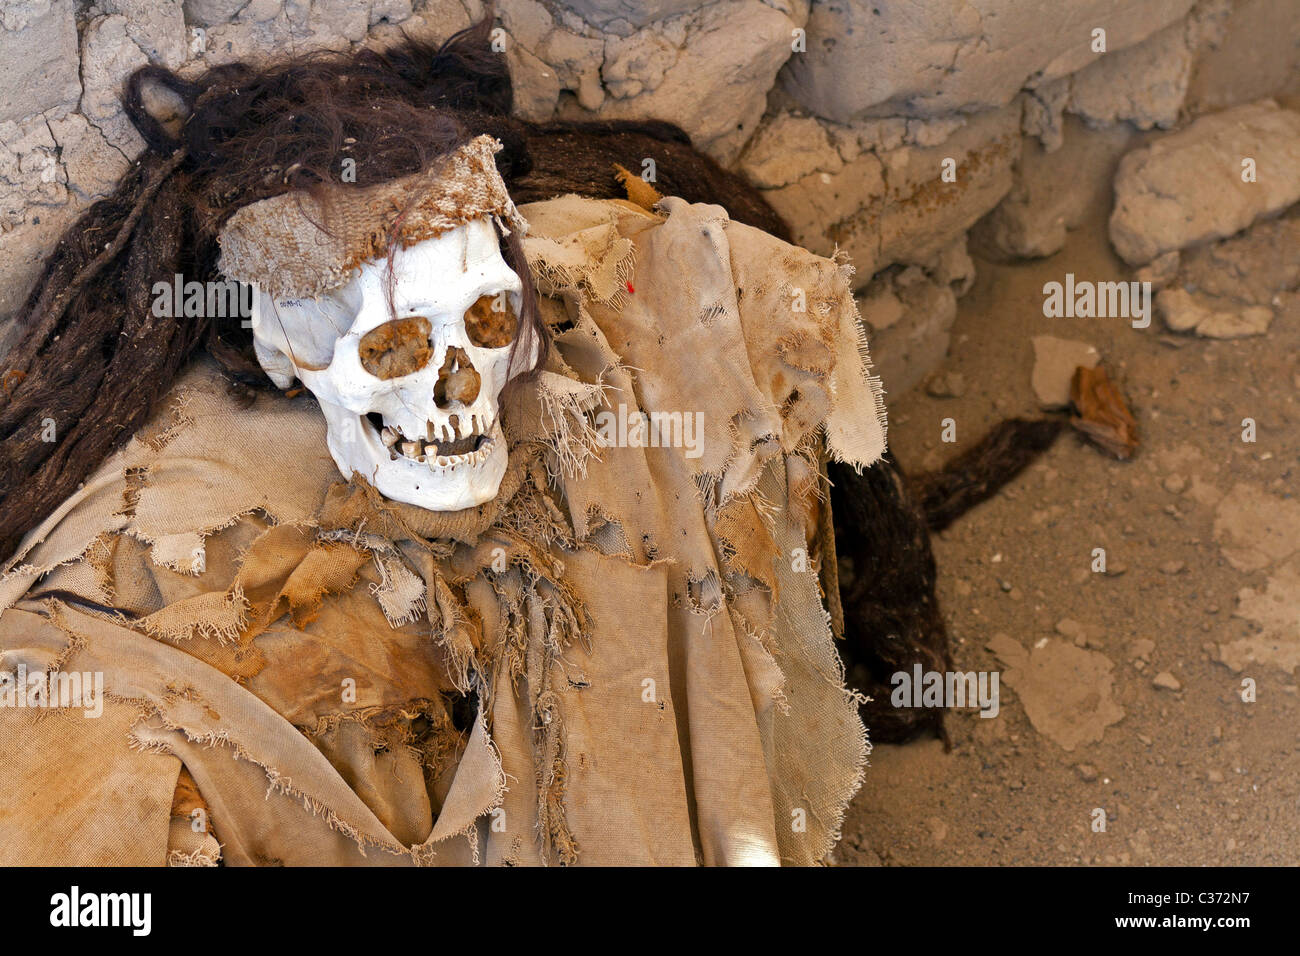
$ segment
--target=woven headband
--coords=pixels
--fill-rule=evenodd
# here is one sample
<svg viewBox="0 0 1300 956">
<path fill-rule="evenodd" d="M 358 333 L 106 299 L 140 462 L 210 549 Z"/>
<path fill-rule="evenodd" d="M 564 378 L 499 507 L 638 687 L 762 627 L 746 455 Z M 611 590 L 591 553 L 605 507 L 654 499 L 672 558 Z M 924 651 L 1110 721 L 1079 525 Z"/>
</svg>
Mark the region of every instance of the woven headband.
<svg viewBox="0 0 1300 956">
<path fill-rule="evenodd" d="M 527 225 L 517 211 L 495 166 L 494 155 L 502 145 L 490 136 L 481 134 L 423 172 L 371 187 L 333 186 L 323 201 L 305 191 L 291 192 L 251 204 L 234 213 L 219 235 L 221 254 L 218 267 L 227 278 L 256 284 L 263 291 L 277 298 L 315 298 L 348 282 L 366 261 L 386 256 L 391 240 L 403 248 L 486 216 L 492 216 L 505 232 L 526 232 Z"/>
</svg>

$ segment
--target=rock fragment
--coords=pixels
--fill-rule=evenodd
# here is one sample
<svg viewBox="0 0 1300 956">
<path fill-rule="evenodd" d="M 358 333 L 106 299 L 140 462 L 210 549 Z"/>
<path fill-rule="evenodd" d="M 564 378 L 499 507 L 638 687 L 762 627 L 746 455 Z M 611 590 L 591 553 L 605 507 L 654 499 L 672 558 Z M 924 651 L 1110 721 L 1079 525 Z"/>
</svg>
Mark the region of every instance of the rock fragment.
<svg viewBox="0 0 1300 956">
<path fill-rule="evenodd" d="M 1110 241 L 1119 255 L 1132 265 L 1142 265 L 1167 252 L 1229 236 L 1251 225 L 1257 218 L 1278 212 L 1300 199 L 1300 113 L 1284 109 L 1269 99 L 1201 117 L 1186 128 L 1162 137 L 1123 156 L 1115 180 L 1115 203 L 1110 220 Z"/>
<path fill-rule="evenodd" d="M 1170 671 L 1161 671 L 1154 677 L 1152 682 L 1154 687 L 1175 692 L 1181 690 L 1182 685 Z"/>
<path fill-rule="evenodd" d="M 1031 378 L 1032 387 L 1041 406 L 1048 409 L 1060 409 L 1069 405 L 1071 383 L 1076 369 L 1081 366 L 1093 369 L 1100 361 L 1100 355 L 1095 347 L 1085 342 L 1063 339 L 1051 336 L 1035 336 L 1032 340 L 1034 352 L 1034 363 Z"/>
</svg>

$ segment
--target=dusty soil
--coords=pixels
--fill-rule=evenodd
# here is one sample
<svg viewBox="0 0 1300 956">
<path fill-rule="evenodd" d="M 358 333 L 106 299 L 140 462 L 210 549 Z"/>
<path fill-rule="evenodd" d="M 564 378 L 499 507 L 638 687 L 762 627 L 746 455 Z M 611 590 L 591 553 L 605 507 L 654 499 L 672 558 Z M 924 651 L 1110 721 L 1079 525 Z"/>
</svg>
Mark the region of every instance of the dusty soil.
<svg viewBox="0 0 1300 956">
<path fill-rule="evenodd" d="M 1042 315 L 1043 285 L 1073 272 L 1079 279 L 1108 280 L 1133 278 L 1106 242 L 1105 209 L 1048 259 L 1005 265 L 981 262 L 975 288 L 962 300 L 945 371 L 959 373 L 966 387 L 957 398 L 934 398 L 919 388 L 890 404 L 890 443 L 904 468 L 933 468 L 1005 416 L 1041 414 L 1030 386 L 1032 336 L 1045 334 L 1092 343 L 1125 393 L 1140 425 L 1141 447 L 1131 462 L 1116 461 L 1071 432 L 1000 495 L 971 512 L 935 540 L 939 593 L 959 670 L 1001 672 L 1001 709 L 997 718 L 981 719 L 975 710 L 950 712 L 951 753 L 934 739 L 874 748 L 864 786 L 851 807 L 835 860 L 842 865 L 1111 864 L 1291 864 L 1300 863 L 1300 742 L 1296 672 L 1300 654 L 1300 293 L 1282 291 L 1267 335 L 1222 341 L 1168 333 L 1158 315 L 1144 331 L 1121 319 L 1048 319 Z M 957 444 L 941 443 L 941 419 L 956 420 Z M 1094 548 L 1105 548 L 1108 574 L 1092 571 Z M 1243 442 L 1242 418 L 1257 422 L 1257 441 Z M 1257 700 L 1242 700 L 1244 678 L 1255 681 Z M 1106 813 L 1105 833 L 1092 829 L 1097 807 Z M 1296 257 L 1295 248 L 1255 252 Z"/>
</svg>

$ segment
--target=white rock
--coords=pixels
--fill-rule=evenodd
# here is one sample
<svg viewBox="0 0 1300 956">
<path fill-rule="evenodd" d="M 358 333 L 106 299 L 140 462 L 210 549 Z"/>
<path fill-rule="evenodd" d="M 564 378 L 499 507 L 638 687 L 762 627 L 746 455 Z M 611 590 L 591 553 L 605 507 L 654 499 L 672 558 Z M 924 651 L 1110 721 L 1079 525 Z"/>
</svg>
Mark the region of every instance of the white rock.
<svg viewBox="0 0 1300 956">
<path fill-rule="evenodd" d="M 727 166 L 734 161 L 758 125 L 779 68 L 791 54 L 792 32 L 799 24 L 784 13 L 756 0 L 722 0 L 690 14 L 653 24 L 625 38 L 607 38 L 602 76 L 608 96 L 597 115 L 602 118 L 661 118 L 675 122 L 690 134 L 696 146 Z"/>
<path fill-rule="evenodd" d="M 68 188 L 68 171 L 64 163 L 71 155 L 60 151 L 61 144 L 51 133 L 51 125 L 58 131 L 62 120 L 49 121 L 37 114 L 21 124 L 0 121 L 0 320 L 8 319 L 21 306 L 42 266 L 45 256 L 83 206 Z"/>
<path fill-rule="evenodd" d="M 51 133 L 51 124 L 39 114 L 20 123 L 0 121 L 0 318 L 6 318 L 21 306 L 46 254 L 78 209 L 67 187 L 67 173 L 58 142 Z"/>
<path fill-rule="evenodd" d="M 1128 121 L 1141 129 L 1168 128 L 1176 123 L 1186 94 L 1193 66 L 1193 52 L 1188 44 L 1187 27 L 1181 20 L 1159 31 L 1140 44 L 1103 56 L 1071 77 L 1068 109 L 1096 126 Z"/>
<path fill-rule="evenodd" d="M 554 70 L 520 44 L 509 44 L 506 52 L 512 76 L 522 78 L 513 83 L 513 101 L 515 114 L 529 121 L 538 122 L 546 121 L 553 116 L 562 88 Z"/>
<path fill-rule="evenodd" d="M 83 89 L 80 112 L 101 131 L 108 142 L 132 159 L 145 145 L 123 110 L 120 99 L 124 80 L 136 69 L 149 63 L 148 58 L 129 36 L 127 19 L 119 14 L 96 18 L 85 29 L 82 46 L 82 67 Z"/>
<path fill-rule="evenodd" d="M 185 0 L 183 5 L 185 16 L 191 23 L 201 26 L 215 26 L 229 22 L 243 8 L 247 5 L 247 0 Z"/>
<path fill-rule="evenodd" d="M 506 0 L 500 7 L 500 20 L 508 35 L 506 51 L 510 56 L 517 103 L 530 105 L 519 113 L 529 119 L 547 119 L 553 114 L 559 92 L 567 90 L 574 92 L 581 107 L 588 110 L 598 109 L 606 97 L 599 78 L 604 56 L 604 39 L 580 35 L 556 20 L 551 11 L 535 0 Z M 540 114 L 541 105 L 549 100 L 547 112 Z"/>
<path fill-rule="evenodd" d="M 0 123 L 21 120 L 38 112 L 74 106 L 81 92 L 73 0 L 26 0 L 26 2 L 0 3 L 0 100 Z"/>
<path fill-rule="evenodd" d="M 346 50 L 352 45 L 349 39 L 338 32 L 335 24 L 310 8 L 289 6 L 284 13 L 263 20 L 257 16 L 241 17 L 233 22 L 212 26 L 206 30 L 206 48 L 202 61 L 207 67 L 242 60 L 264 60 L 281 54 L 288 48 L 302 53 L 317 50 Z M 364 23 L 368 18 L 363 13 L 355 22 Z M 391 26 L 392 32 L 400 31 L 401 27 Z"/>
<path fill-rule="evenodd" d="M 1023 86 L 1054 80 L 1140 41 L 1187 14 L 1194 0 L 1134 0 L 1119 5 L 1108 0 L 975 0 L 957 5 L 944 2 L 882 2 L 875 0 L 815 2 L 807 25 L 807 51 L 793 55 L 782 79 L 786 88 L 805 108 L 841 123 L 869 115 L 926 116 L 1000 106 L 1009 102 Z M 1093 28 L 1106 29 L 1107 54 L 1091 51 Z"/>
<path fill-rule="evenodd" d="M 1209 317 L 1209 311 L 1201 305 L 1191 293 L 1184 289 L 1164 289 L 1157 295 L 1156 302 L 1157 309 L 1169 330 L 1177 332 L 1185 332 L 1194 330 L 1198 324 Z"/>
<path fill-rule="evenodd" d="M 49 123 L 44 116 L 37 115 L 20 122 L 0 122 L 0 218 L 0 222 L 9 225 L 22 221 L 24 208 L 30 205 L 59 205 L 67 201 L 66 174 L 60 159 L 59 145 L 51 134 Z"/>
<path fill-rule="evenodd" d="M 1110 239 L 1118 254 L 1132 265 L 1141 265 L 1168 251 L 1227 236 L 1247 227 L 1259 217 L 1279 211 L 1300 199 L 1300 114 L 1279 108 L 1275 102 L 1268 100 L 1200 118 L 1183 130 L 1163 136 L 1123 157 L 1115 179 L 1115 204 L 1110 220 Z M 1243 182 L 1243 161 L 1254 160 L 1257 182 Z"/>
<path fill-rule="evenodd" d="M 784 186 L 818 172 L 836 173 L 845 165 L 840 152 L 832 143 L 824 124 L 811 117 L 797 117 L 787 113 L 780 113 L 766 121 L 748 145 L 739 162 L 740 171 L 758 188 L 772 188 Z"/>
<path fill-rule="evenodd" d="M 1032 340 L 1034 356 L 1031 384 L 1041 406 L 1048 409 L 1068 407 L 1070 400 L 1070 385 L 1076 370 L 1080 366 L 1091 368 L 1099 364 L 1100 356 L 1096 348 L 1088 343 L 1049 336 L 1035 336 Z"/>
<path fill-rule="evenodd" d="M 308 27 L 315 36 L 338 37 L 352 43 L 358 42 L 365 38 L 370 23 L 368 5 L 356 3 L 355 0 L 312 0 L 308 21 Z"/>
<path fill-rule="evenodd" d="M 1190 292 L 1182 288 L 1163 289 L 1157 296 L 1156 305 L 1168 328 L 1177 332 L 1195 331 L 1199 335 L 1212 338 L 1227 339 L 1264 334 L 1268 329 L 1274 314 L 1271 307 L 1259 305 L 1246 305 Z"/>
<path fill-rule="evenodd" d="M 100 131 L 79 114 L 71 113 L 64 117 L 50 120 L 50 128 L 59 147 L 69 189 L 74 192 L 79 200 L 92 201 L 110 194 L 123 174 L 130 168 L 130 162 L 122 151 L 112 146 Z"/>
<path fill-rule="evenodd" d="M 1197 325 L 1196 331 L 1199 336 L 1221 339 L 1231 339 L 1266 334 L 1274 314 L 1272 309 L 1266 306 L 1249 306 L 1237 311 L 1221 311 L 1213 313 L 1209 318 Z"/>
<path fill-rule="evenodd" d="M 103 0 L 101 5 L 105 14 L 118 14 L 126 18 L 126 33 L 150 62 L 163 65 L 170 69 L 178 69 L 185 61 L 188 54 L 187 30 L 180 0 Z"/>
</svg>

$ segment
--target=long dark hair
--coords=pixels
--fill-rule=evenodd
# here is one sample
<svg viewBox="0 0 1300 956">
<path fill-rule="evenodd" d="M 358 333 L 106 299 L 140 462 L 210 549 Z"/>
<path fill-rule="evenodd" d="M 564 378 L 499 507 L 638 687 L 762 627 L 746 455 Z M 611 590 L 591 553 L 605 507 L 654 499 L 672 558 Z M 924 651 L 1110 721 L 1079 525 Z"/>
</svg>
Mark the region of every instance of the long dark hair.
<svg viewBox="0 0 1300 956">
<path fill-rule="evenodd" d="M 196 350 L 204 346 L 239 384 L 270 385 L 252 353 L 251 334 L 236 317 L 158 317 L 150 310 L 153 284 L 177 274 L 202 282 L 217 279 L 217 235 L 227 218 L 244 205 L 284 192 L 342 181 L 344 158 L 352 157 L 356 185 L 367 186 L 419 171 L 483 131 L 503 140 L 497 166 L 509 182 L 529 172 L 527 145 L 510 115 L 512 91 L 505 59 L 489 48 L 490 21 L 485 20 L 436 46 L 411 40 L 390 51 L 310 55 L 262 69 L 239 63 L 215 67 L 191 83 L 160 67 L 142 67 L 125 84 L 124 107 L 149 147 L 109 197 L 93 205 L 60 240 L 16 320 L 23 330 L 0 375 L 0 554 L 11 555 L 22 535 L 69 495 L 108 455 L 146 422 Z M 526 285 L 520 336 L 544 337 L 521 243 L 514 234 L 503 242 L 503 253 Z M 183 104 L 184 124 L 172 129 L 145 106 L 161 91 Z"/>
</svg>

